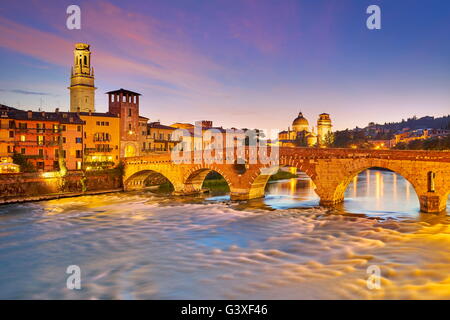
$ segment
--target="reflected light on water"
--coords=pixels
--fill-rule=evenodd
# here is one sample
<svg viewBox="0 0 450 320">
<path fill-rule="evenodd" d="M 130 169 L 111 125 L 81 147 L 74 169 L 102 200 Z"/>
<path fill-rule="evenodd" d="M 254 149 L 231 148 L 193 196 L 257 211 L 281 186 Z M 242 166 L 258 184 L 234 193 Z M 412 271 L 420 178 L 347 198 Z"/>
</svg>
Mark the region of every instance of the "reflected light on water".
<svg viewBox="0 0 450 320">
<path fill-rule="evenodd" d="M 391 171 L 383 170 L 369 169 L 355 176 L 347 188 L 345 195 L 345 200 L 342 208 L 335 209 L 343 211 L 343 213 L 361 213 L 383 217 L 389 217 L 396 218 L 399 216 L 417 216 L 419 211 L 419 205 L 417 196 L 411 191 L 411 187 L 408 181 L 401 176 Z M 319 199 L 314 190 L 315 188 L 313 181 L 307 175 L 303 174 L 297 179 L 293 179 L 275 182 L 269 184 L 266 190 L 266 199 L 259 199 L 261 207 L 268 206 L 276 209 L 285 208 L 319 206 Z M 258 200 L 254 200 L 254 206 Z"/>
</svg>

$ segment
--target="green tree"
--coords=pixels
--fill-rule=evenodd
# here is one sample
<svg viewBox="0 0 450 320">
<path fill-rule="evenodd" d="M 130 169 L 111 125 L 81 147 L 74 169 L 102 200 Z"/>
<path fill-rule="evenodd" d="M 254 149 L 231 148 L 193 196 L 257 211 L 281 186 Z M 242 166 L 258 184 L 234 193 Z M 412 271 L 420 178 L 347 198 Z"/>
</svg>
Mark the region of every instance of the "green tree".
<svg viewBox="0 0 450 320">
<path fill-rule="evenodd" d="M 19 153 L 14 153 L 12 158 L 14 163 L 20 166 L 20 171 L 23 172 L 34 172 L 37 170 L 36 169 L 33 164 L 29 162 L 25 156 Z"/>
<path fill-rule="evenodd" d="M 332 147 L 334 145 L 335 139 L 335 134 L 332 132 L 330 131 L 325 135 L 324 140 L 324 145 L 327 147 Z"/>
</svg>

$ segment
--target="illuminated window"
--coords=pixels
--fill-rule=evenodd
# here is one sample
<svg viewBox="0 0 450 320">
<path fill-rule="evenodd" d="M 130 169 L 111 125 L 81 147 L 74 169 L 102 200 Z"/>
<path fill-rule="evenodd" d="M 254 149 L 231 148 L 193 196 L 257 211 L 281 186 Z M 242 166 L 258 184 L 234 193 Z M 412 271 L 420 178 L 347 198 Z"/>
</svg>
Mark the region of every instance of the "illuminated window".
<svg viewBox="0 0 450 320">
<path fill-rule="evenodd" d="M 20 141 L 23 142 L 27 141 L 26 140 L 26 139 L 25 135 L 21 135 L 20 137 Z"/>
</svg>

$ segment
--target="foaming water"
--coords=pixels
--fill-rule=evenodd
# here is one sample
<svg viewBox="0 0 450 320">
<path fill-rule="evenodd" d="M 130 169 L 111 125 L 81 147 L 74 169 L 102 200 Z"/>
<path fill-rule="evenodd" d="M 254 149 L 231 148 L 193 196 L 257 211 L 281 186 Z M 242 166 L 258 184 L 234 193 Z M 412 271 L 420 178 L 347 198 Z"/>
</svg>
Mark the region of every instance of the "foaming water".
<svg viewBox="0 0 450 320">
<path fill-rule="evenodd" d="M 83 299 L 315 299 L 450 298 L 450 219 L 445 215 L 419 214 L 417 197 L 411 188 L 408 200 L 406 180 L 389 172 L 372 170 L 359 176 L 347 189 L 345 205 L 334 210 L 320 208 L 311 183 L 306 177 L 269 184 L 266 199 L 239 203 L 230 202 L 228 196 L 178 198 L 142 192 L 108 194 L 4 206 L 0 207 L 0 298 L 17 299 L 30 298 Z M 66 290 L 66 267 L 77 264 L 81 269 L 81 290 Z M 368 290 L 366 283 L 369 265 L 379 266 L 382 278 L 380 290 Z"/>
</svg>

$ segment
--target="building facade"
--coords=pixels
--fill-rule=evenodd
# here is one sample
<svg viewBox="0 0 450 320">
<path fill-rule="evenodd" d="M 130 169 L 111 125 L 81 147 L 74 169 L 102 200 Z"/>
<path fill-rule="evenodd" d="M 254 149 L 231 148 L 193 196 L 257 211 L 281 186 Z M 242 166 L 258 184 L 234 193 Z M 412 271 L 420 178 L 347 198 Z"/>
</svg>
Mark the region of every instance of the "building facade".
<svg viewBox="0 0 450 320">
<path fill-rule="evenodd" d="M 83 122 L 78 114 L 69 112 L 59 112 L 58 109 L 53 112 L 43 112 L 27 111 L 5 106 L 0 106 L 0 155 L 3 162 L 12 161 L 14 154 L 19 154 L 34 167 L 37 171 L 50 171 L 59 169 L 59 156 L 63 156 L 67 169 L 71 170 L 75 170 L 81 167 L 82 157 L 81 158 L 82 146 L 82 130 Z"/>
<path fill-rule="evenodd" d="M 120 157 L 132 157 L 140 155 L 140 144 L 139 146 L 141 132 L 139 131 L 140 127 L 139 116 L 139 95 L 141 94 L 127 90 L 121 88 L 118 90 L 107 92 L 109 99 L 109 113 L 118 116 L 120 119 L 119 133 L 120 141 Z"/>
<path fill-rule="evenodd" d="M 84 121 L 83 132 L 83 167 L 87 169 L 96 169 L 114 167 L 120 162 L 120 138 L 119 134 L 120 122 L 120 118 L 116 115 L 108 113 L 88 113 L 80 112 L 80 118 Z"/>
</svg>

